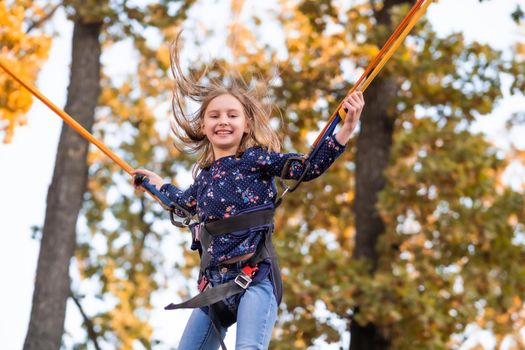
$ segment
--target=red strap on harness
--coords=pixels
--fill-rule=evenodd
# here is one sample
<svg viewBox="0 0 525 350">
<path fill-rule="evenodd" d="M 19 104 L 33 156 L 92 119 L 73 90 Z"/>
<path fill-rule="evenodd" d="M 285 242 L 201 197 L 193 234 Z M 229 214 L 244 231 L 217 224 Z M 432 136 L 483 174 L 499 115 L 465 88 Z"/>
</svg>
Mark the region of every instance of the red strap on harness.
<svg viewBox="0 0 525 350">
<path fill-rule="evenodd" d="M 247 265 L 242 268 L 242 270 L 243 272 L 250 277 L 253 277 L 255 274 L 259 269 L 257 265 L 252 267 L 248 265 Z"/>
<path fill-rule="evenodd" d="M 198 288 L 199 292 L 203 292 L 208 286 L 209 282 L 206 276 L 202 276 L 201 280 L 198 286 Z"/>
</svg>

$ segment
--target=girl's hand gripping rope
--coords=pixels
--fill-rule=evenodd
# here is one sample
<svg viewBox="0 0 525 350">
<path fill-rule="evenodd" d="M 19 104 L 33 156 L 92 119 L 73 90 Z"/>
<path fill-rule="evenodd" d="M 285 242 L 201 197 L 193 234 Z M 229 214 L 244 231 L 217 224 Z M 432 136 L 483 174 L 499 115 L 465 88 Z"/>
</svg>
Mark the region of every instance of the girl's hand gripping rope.
<svg viewBox="0 0 525 350">
<path fill-rule="evenodd" d="M 339 113 L 344 120 L 344 122 L 341 128 L 335 136 L 338 142 L 343 145 L 347 143 L 351 137 L 352 133 L 360 119 L 361 115 L 363 109 L 365 104 L 364 100 L 363 93 L 359 91 L 356 91 L 346 96 L 343 102 L 341 108 L 344 110 Z"/>
<path fill-rule="evenodd" d="M 170 212 L 170 217 L 172 224 L 178 227 L 183 227 L 188 226 L 192 216 L 189 212 L 170 199 L 159 190 L 163 186 L 163 181 L 161 177 L 155 173 L 144 169 L 137 169 L 130 172 L 133 177 L 133 183 L 136 190 L 150 193 L 162 206 L 162 207 Z M 177 215 L 185 219 L 182 223 L 176 220 L 174 216 L 174 211 L 177 211 Z"/>
<path fill-rule="evenodd" d="M 317 140 L 326 138 L 325 137 L 333 135 L 334 130 L 339 121 L 343 120 L 343 125 L 335 136 L 335 138 L 341 145 L 345 145 L 349 140 L 356 126 L 359 121 L 365 104 L 363 94 L 360 90 L 347 95 L 341 104 L 337 114 L 340 118 L 338 119 L 333 119 L 321 133 Z M 276 207 L 280 204 L 283 198 L 287 193 L 295 191 L 302 182 L 304 177 L 310 166 L 309 159 L 317 154 L 321 143 L 316 143 L 306 158 L 288 159 L 283 168 L 279 182 L 283 191 L 276 201 Z M 304 165 L 304 169 L 301 176 L 297 179 L 293 185 L 288 186 L 284 180 L 289 171 L 292 161 L 301 161 Z"/>
<path fill-rule="evenodd" d="M 146 189 L 142 185 L 141 179 L 145 177 L 148 179 L 149 184 L 155 186 L 156 190 L 160 190 L 160 189 L 163 184 L 163 180 L 160 176 L 153 172 L 148 170 L 142 169 L 134 169 L 131 174 L 134 178 L 134 188 L 145 193 Z"/>
</svg>

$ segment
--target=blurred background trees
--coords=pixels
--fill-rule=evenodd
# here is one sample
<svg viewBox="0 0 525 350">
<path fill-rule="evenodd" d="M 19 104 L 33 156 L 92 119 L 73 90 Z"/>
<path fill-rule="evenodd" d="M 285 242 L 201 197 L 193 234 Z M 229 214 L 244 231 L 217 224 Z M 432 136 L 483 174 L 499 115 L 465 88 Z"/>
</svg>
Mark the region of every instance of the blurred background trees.
<svg viewBox="0 0 525 350">
<path fill-rule="evenodd" d="M 499 149 L 482 134 L 473 131 L 472 124 L 491 114 L 506 91 L 521 95 L 525 87 L 523 44 L 518 42 L 512 55 L 483 44 L 465 41 L 461 33 L 440 36 L 424 18 L 364 95 L 367 103 L 359 131 L 345 153 L 320 180 L 303 184 L 297 192 L 287 197 L 276 218 L 275 243 L 280 256 L 286 294 L 271 347 L 282 349 L 299 349 L 328 342 L 347 348 L 351 331 L 351 349 L 409 349 L 454 348 L 465 346 L 469 329 L 478 328 L 493 332 L 499 349 L 504 342 L 524 348 L 521 332 L 524 322 L 523 298 L 525 213 L 522 188 L 503 182 L 509 164 L 523 163 L 523 149 Z M 78 74 L 88 74 L 92 85 L 79 76 L 79 98 L 90 91 L 97 103 L 85 112 L 86 126 L 94 122 L 93 132 L 132 166 L 152 169 L 184 188 L 191 182 L 192 157 L 176 152 L 169 141 L 170 90 L 168 45 L 183 27 L 185 64 L 194 75 L 209 67 L 209 74 L 216 77 L 233 76 L 270 86 L 268 102 L 276 106 L 272 124 L 281 131 L 286 151 L 306 151 L 329 115 L 411 6 L 412 2 L 395 0 L 344 3 L 339 1 L 282 1 L 266 7 L 236 0 L 218 5 L 227 21 L 227 32 L 213 21 L 200 20 L 208 3 L 168 0 L 157 5 L 133 6 L 125 2 L 69 2 L 62 4 L 76 26 L 98 26 L 91 36 L 102 50 L 88 52 L 96 62 L 106 50 L 123 50 L 122 63 L 130 66 L 129 74 L 115 76 L 101 67 L 100 79 L 83 64 Z M 163 340 L 155 336 L 151 316 L 156 307 L 152 301 L 175 291 L 182 298 L 195 293 L 197 256 L 187 251 L 189 234 L 170 227 L 166 213 L 151 199 L 134 193 L 126 174 L 93 148 L 89 153 L 65 162 L 86 165 L 75 174 L 58 161 L 54 180 L 75 191 L 60 208 L 52 206 L 61 199 L 48 200 L 48 216 L 60 213 L 69 219 L 68 230 L 44 225 L 42 247 L 47 237 L 55 237 L 54 249 L 75 248 L 73 267 L 67 274 L 72 249 L 57 260 L 52 248 L 46 249 L 49 258 L 62 269 L 61 280 L 67 287 L 58 298 L 65 311 L 65 300 L 72 297 L 84 318 L 85 339 L 70 337 L 76 348 L 149 348 L 163 345 Z M 509 130 L 523 126 L 522 114 L 507 117 Z M 1 98 L 22 92 L 0 74 L 0 84 L 11 84 Z M 83 114 L 73 109 L 73 90 L 71 86 L 66 108 L 77 119 Z M 509 20 L 521 21 L 523 11 L 509 8 Z M 55 343 L 61 339 L 63 330 L 55 324 Z M 85 48 L 73 62 L 88 58 Z M 45 302 L 34 298 L 33 310 Z M 47 273 L 46 283 L 58 285 Z M 14 62 L 18 54 L 9 47 Z M 75 227 L 78 209 L 81 219 Z M 51 185 L 50 196 L 58 185 Z M 6 10 L 15 13 L 13 4 Z"/>
<path fill-rule="evenodd" d="M 43 33 L 34 33 L 34 29 L 38 20 L 45 13 L 42 7 L 27 1 L 21 1 L 10 5 L 5 1 L 0 1 L 0 24 L 2 28 L 0 32 L 0 40 L 2 44 L 0 54 L 6 64 L 28 81 L 35 81 L 42 65 L 47 58 L 51 43 L 51 37 Z M 10 143 L 16 126 L 27 124 L 25 115 L 30 109 L 32 102 L 32 95 L 24 89 L 20 89 L 16 82 L 3 73 L 0 77 L 0 87 L 3 92 L 0 98 L 0 129 L 2 133 L 4 143 Z M 31 18 L 36 21 L 29 23 L 25 18 Z"/>
</svg>

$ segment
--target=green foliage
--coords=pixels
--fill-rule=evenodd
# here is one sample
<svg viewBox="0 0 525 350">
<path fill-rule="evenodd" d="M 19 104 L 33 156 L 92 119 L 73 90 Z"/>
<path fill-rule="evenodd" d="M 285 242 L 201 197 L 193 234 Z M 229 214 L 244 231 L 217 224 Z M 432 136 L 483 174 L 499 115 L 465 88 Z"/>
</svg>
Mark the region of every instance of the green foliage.
<svg viewBox="0 0 525 350">
<path fill-rule="evenodd" d="M 133 341 L 138 340 L 147 348 L 151 348 L 153 339 L 149 318 L 152 297 L 159 288 L 166 283 L 168 277 L 165 271 L 165 260 L 160 251 L 162 243 L 169 230 L 155 226 L 155 222 L 166 218 L 161 208 L 143 194 L 130 191 L 130 180 L 118 167 L 97 151 L 90 153 L 91 173 L 84 210 L 90 232 L 82 235 L 76 257 L 82 277 L 93 282 L 99 281 L 99 290 L 94 296 L 111 302 L 93 317 L 100 337 L 121 349 L 133 349 Z M 135 98 L 129 83 L 125 83 L 119 88 L 112 86 L 110 79 L 105 79 L 100 103 L 105 107 L 101 109 L 96 133 L 108 144 L 120 139 L 119 155 L 126 161 L 135 166 L 145 167 L 160 172 L 161 167 L 169 167 L 166 159 L 162 165 L 155 160 L 154 148 L 169 148 L 169 143 L 158 134 L 155 128 L 154 106 L 150 105 L 146 93 Z M 140 64 L 140 79 L 153 78 L 148 73 L 146 64 Z M 99 243 L 95 250 L 91 243 L 95 241 Z M 116 128 L 107 128 L 111 124 Z"/>
<path fill-rule="evenodd" d="M 522 194 L 514 192 L 499 181 L 507 165 L 498 152 L 479 135 L 472 135 L 467 128 L 471 122 L 492 111 L 502 95 L 500 74 L 513 74 L 513 84 L 522 84 L 522 62 L 504 60 L 500 52 L 479 43 L 466 43 L 460 33 L 439 38 L 423 20 L 406 43 L 393 57 L 382 73 L 382 79 L 395 78 L 400 88 L 395 99 L 389 102 L 392 115 L 398 115 L 390 168 L 387 173 L 389 184 L 381 195 L 379 206 L 387 228 L 377 248 L 381 256 L 378 271 L 370 277 L 366 262 L 352 262 L 353 219 L 350 212 L 353 197 L 352 180 L 352 152 L 347 152 L 322 179 L 304 186 L 294 198 L 289 197 L 283 212 L 282 226 L 278 226 L 277 241 L 283 266 L 297 267 L 285 280 L 288 291 L 285 295 L 286 311 L 294 317 L 281 325 L 273 345 L 279 348 L 303 348 L 319 337 L 331 341 L 335 330 L 330 321 L 314 317 L 311 306 L 320 300 L 332 314 L 347 321 L 358 304 L 360 311 L 354 318 L 355 322 L 376 324 L 395 349 L 450 348 L 459 344 L 453 335 L 463 332 L 467 325 L 474 323 L 495 333 L 499 342 L 508 334 L 521 345 L 514 323 L 522 304 L 521 264 L 514 264 L 524 253 L 524 246 L 517 241 L 522 234 L 524 218 Z M 321 119 L 314 106 L 324 102 L 330 112 L 343 95 L 330 96 L 327 92 L 338 91 L 342 95 L 341 82 L 345 81 L 340 63 L 346 58 L 362 67 L 378 51 L 369 44 L 353 49 L 352 43 L 360 41 L 363 28 L 367 28 L 366 38 L 383 38 L 384 27 L 374 28 L 369 24 L 372 20 L 362 15 L 357 20 L 353 11 L 347 11 L 347 18 L 314 15 L 317 11 L 304 11 L 300 4 L 296 12 L 284 14 L 291 29 L 287 44 L 289 61 L 283 63 L 283 84 L 275 90 L 288 121 L 287 133 L 298 149 L 303 149 L 305 130 L 315 129 L 313 122 Z M 345 32 L 320 35 L 323 20 L 345 28 Z M 293 236 L 285 227 L 290 225 L 283 218 L 302 223 Z M 322 228 L 327 230 L 314 243 L 320 250 L 311 250 L 310 241 L 319 235 Z M 425 109 L 424 115 L 416 114 L 416 107 Z M 501 314 L 496 323 L 487 319 Z M 362 14 L 368 14 L 364 5 L 358 10 Z M 328 247 L 333 239 L 335 250 Z"/>
<path fill-rule="evenodd" d="M 128 175 L 96 149 L 89 154 L 90 174 L 83 212 L 88 230 L 79 234 L 76 261 L 81 278 L 78 292 L 86 302 L 98 299 L 101 306 L 94 315 L 90 314 L 97 342 L 118 349 L 135 349 L 139 344 L 147 350 L 160 343 L 154 336 L 150 322 L 153 295 L 167 283 L 168 278 L 173 276 L 173 271 L 167 272 L 165 256 L 161 249 L 167 235 L 171 235 L 170 229 L 156 224 L 162 218 L 166 219 L 164 211 L 152 200 L 141 193 L 133 192 Z M 156 112 L 166 109 L 165 101 L 169 101 L 171 85 L 166 76 L 169 63 L 166 46 L 152 48 L 147 42 L 146 29 L 159 31 L 167 42 L 173 39 L 163 28 L 170 24 L 172 30 L 182 23 L 193 1 L 172 1 L 149 5 L 143 8 L 131 8 L 127 2 L 100 1 L 84 2 L 69 1 L 67 5 L 71 18 L 86 21 L 102 21 L 108 24 L 103 35 L 106 49 L 120 40 L 131 39 L 139 58 L 137 73 L 119 80 L 105 75 L 101 81 L 102 89 L 94 134 L 133 167 L 143 167 L 165 174 L 171 173 L 173 153 L 166 133 L 159 133 Z M 166 152 L 159 156 L 158 149 Z"/>
<path fill-rule="evenodd" d="M 451 119 L 443 126 L 430 118 L 420 118 L 411 131 L 400 130 L 393 152 L 392 164 L 388 171 L 389 185 L 381 195 L 380 206 L 387 228 L 378 248 L 381 253 L 381 264 L 374 278 L 384 280 L 376 290 L 380 291 L 378 299 L 365 297 L 358 305 L 384 305 L 389 302 L 389 307 L 358 315 L 368 320 L 381 320 L 382 327 L 396 349 L 421 348 L 448 348 L 453 345 L 451 335 L 465 330 L 466 325 L 476 322 L 497 334 L 513 333 L 513 323 L 508 319 L 493 325 L 486 324 L 483 308 L 494 310 L 494 314 L 503 315 L 515 306 L 514 299 L 522 295 L 524 286 L 517 282 L 524 272 L 522 267 L 515 264 L 524 255 L 524 247 L 515 241 L 519 235 L 520 225 L 525 219 L 522 196 L 505 187 L 499 180 L 507 162 L 498 158 L 495 150 L 479 135 L 473 135 L 463 129 L 459 131 L 456 123 Z M 399 315 L 393 318 L 388 315 Z"/>
<path fill-rule="evenodd" d="M 511 15 L 512 19 L 517 23 L 520 24 L 522 19 L 525 17 L 525 13 L 519 4 L 516 8 L 514 11 Z"/>
</svg>

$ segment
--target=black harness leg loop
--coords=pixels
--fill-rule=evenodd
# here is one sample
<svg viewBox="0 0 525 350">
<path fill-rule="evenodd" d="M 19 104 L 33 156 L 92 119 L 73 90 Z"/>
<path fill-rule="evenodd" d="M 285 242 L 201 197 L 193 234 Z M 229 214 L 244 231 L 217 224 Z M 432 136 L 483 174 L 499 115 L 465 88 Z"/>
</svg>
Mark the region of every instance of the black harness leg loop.
<svg viewBox="0 0 525 350">
<path fill-rule="evenodd" d="M 211 324 L 219 340 L 220 344 L 222 350 L 227 350 L 226 346 L 223 339 L 222 340 L 222 335 L 220 331 L 221 323 L 214 308 L 213 309 L 210 305 L 208 313 L 208 316 L 210 319 Z"/>
</svg>

